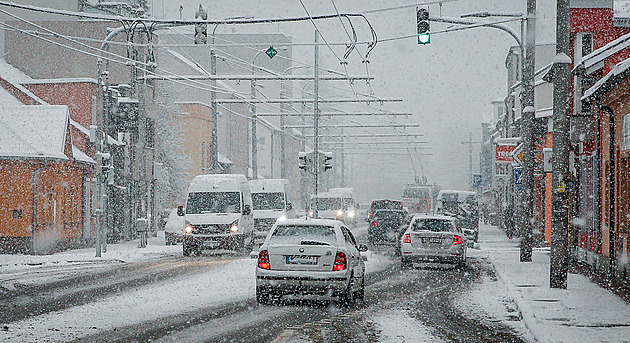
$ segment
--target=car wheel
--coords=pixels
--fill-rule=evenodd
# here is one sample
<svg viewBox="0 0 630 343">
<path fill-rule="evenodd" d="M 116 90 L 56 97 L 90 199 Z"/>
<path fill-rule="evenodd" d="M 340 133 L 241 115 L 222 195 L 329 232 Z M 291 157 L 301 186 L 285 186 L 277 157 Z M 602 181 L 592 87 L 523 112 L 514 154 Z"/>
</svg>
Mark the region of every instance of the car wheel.
<svg viewBox="0 0 630 343">
<path fill-rule="evenodd" d="M 270 293 L 263 289 L 264 288 L 257 287 L 256 290 L 256 299 L 259 305 L 260 304 L 265 305 L 270 303 Z"/>
<path fill-rule="evenodd" d="M 354 305 L 356 301 L 355 294 L 353 290 L 354 280 L 353 282 L 354 278 L 351 274 L 350 279 L 350 280 L 347 287 L 341 295 L 340 294 L 339 300 L 343 305 L 350 306 Z"/>
<path fill-rule="evenodd" d="M 183 256 L 190 256 L 192 252 L 193 248 L 191 245 L 191 243 L 187 243 L 185 240 L 182 245 Z"/>
<path fill-rule="evenodd" d="M 410 259 L 403 257 L 401 257 L 401 268 L 406 269 L 408 269 L 412 267 L 412 261 Z"/>
<path fill-rule="evenodd" d="M 365 277 L 364 275 L 361 279 L 361 284 L 360 288 L 355 294 L 355 299 L 358 300 L 363 301 L 365 297 Z"/>
</svg>

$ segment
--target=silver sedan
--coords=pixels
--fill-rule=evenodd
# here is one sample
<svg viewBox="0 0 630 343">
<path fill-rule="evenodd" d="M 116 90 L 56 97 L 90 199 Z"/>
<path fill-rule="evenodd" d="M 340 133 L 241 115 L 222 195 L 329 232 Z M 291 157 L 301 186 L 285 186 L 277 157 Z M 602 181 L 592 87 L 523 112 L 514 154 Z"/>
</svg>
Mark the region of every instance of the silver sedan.
<svg viewBox="0 0 630 343">
<path fill-rule="evenodd" d="M 337 296 L 342 303 L 352 304 L 355 300 L 364 298 L 365 276 L 365 264 L 360 252 L 368 250 L 366 245 L 358 245 L 353 235 L 342 222 L 334 220 L 308 219 L 291 219 L 275 224 L 266 238 L 260 249 L 256 271 L 256 291 L 257 301 L 262 304 L 268 303 L 272 296 L 277 297 L 288 294 L 313 294 L 327 296 Z"/>
<path fill-rule="evenodd" d="M 401 237 L 399 243 L 402 266 L 409 266 L 414 262 L 445 263 L 451 263 L 463 268 L 466 264 L 466 255 L 467 249 L 466 238 L 459 225 L 456 218 L 446 216 L 416 215 L 412 219 L 408 227 Z"/>
</svg>

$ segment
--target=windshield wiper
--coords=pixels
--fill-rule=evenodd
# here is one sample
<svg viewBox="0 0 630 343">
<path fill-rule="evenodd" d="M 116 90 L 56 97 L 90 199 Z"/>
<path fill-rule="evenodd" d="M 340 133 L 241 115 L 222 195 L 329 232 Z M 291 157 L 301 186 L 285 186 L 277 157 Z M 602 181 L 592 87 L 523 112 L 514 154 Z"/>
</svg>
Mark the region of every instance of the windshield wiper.
<svg viewBox="0 0 630 343">
<path fill-rule="evenodd" d="M 307 240 L 305 241 L 301 241 L 300 245 L 330 245 L 329 243 L 325 242 L 317 241 Z"/>
</svg>

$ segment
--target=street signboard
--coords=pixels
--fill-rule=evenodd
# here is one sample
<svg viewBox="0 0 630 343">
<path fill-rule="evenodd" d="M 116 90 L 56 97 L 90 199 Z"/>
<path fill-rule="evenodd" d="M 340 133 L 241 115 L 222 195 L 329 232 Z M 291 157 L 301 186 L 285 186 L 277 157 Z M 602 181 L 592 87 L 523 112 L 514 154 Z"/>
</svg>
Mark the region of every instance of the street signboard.
<svg viewBox="0 0 630 343">
<path fill-rule="evenodd" d="M 517 191 L 521 191 L 522 189 L 522 177 L 523 169 L 519 167 L 513 169 L 514 175 L 514 183 Z"/>
<path fill-rule="evenodd" d="M 516 148 L 516 145 L 497 145 L 496 148 L 496 152 L 495 159 L 497 163 L 509 163 L 513 162 L 513 159 L 511 155 L 512 151 Z"/>
</svg>

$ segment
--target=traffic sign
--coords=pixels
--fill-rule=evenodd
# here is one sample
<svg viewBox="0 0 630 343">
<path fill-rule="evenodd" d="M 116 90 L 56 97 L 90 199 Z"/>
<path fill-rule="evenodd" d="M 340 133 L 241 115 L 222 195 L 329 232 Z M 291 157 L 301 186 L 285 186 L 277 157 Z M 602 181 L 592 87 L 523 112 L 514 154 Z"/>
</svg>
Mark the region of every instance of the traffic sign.
<svg viewBox="0 0 630 343">
<path fill-rule="evenodd" d="M 522 166 L 523 164 L 523 157 L 524 153 L 523 148 L 523 143 L 521 143 L 516 146 L 516 148 L 512 151 L 511 155 L 514 161 L 517 166 Z"/>
<path fill-rule="evenodd" d="M 264 52 L 270 57 L 268 58 L 273 59 L 277 53 L 277 50 L 271 46 Z"/>
<path fill-rule="evenodd" d="M 517 190 L 517 191 L 521 191 L 522 189 L 522 179 L 523 169 L 519 167 L 520 168 L 515 168 L 513 169 L 514 173 L 514 183 Z"/>
</svg>

